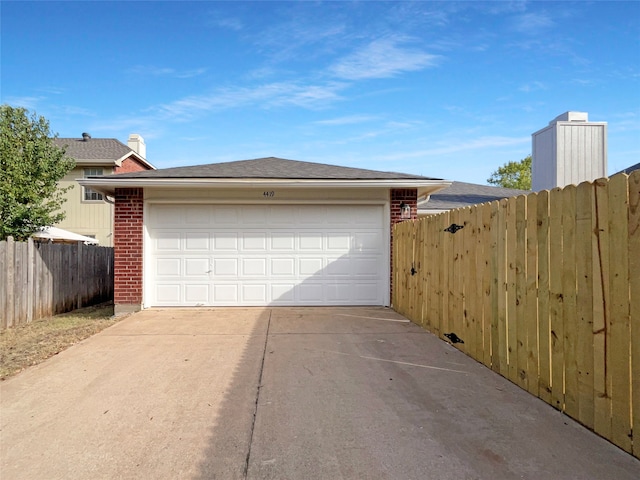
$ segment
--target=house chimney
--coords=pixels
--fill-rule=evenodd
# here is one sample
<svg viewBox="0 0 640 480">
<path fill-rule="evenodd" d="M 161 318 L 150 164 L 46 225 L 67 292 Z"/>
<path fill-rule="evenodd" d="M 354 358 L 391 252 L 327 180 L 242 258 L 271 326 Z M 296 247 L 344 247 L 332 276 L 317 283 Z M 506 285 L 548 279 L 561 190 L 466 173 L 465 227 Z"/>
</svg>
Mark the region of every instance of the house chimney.
<svg viewBox="0 0 640 480">
<path fill-rule="evenodd" d="M 91 139 L 91 135 L 89 133 L 83 132 L 82 135 L 82 140 L 85 141 L 89 141 L 87 140 Z"/>
<path fill-rule="evenodd" d="M 128 147 L 130 148 L 143 158 L 146 159 L 146 146 L 144 140 L 142 136 L 138 134 L 130 134 L 128 141 Z"/>
<path fill-rule="evenodd" d="M 568 111 L 549 122 L 548 126 L 532 134 L 532 190 L 537 191 L 595 180 L 607 176 L 607 122 L 588 122 L 588 112 L 578 112 Z"/>
</svg>

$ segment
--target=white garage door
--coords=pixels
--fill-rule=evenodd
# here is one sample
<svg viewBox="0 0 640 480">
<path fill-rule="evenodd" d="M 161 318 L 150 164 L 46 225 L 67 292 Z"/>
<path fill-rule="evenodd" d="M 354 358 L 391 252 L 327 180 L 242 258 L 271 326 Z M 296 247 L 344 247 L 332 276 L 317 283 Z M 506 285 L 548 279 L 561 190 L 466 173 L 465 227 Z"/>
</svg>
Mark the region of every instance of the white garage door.
<svg viewBox="0 0 640 480">
<path fill-rule="evenodd" d="M 147 258 L 145 277 L 146 305 L 153 306 L 311 305 L 385 305 L 387 296 L 389 275 L 387 245 L 384 233 L 384 210 L 382 206 L 362 205 L 170 205 L 152 204 L 149 208 Z"/>
</svg>

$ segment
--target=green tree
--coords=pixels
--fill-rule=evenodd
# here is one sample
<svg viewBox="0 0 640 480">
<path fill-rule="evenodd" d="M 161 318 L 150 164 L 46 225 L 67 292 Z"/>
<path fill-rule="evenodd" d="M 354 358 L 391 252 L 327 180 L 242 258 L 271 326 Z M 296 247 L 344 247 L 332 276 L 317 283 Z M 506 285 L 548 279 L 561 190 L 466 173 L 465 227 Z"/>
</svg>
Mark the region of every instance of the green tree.
<svg viewBox="0 0 640 480">
<path fill-rule="evenodd" d="M 526 190 L 531 190 L 532 158 L 530 155 L 519 161 L 512 161 L 507 163 L 491 174 L 491 177 L 486 181 L 490 184 L 506 188 Z"/>
<path fill-rule="evenodd" d="M 49 123 L 44 117 L 30 116 L 26 109 L 0 105 L 0 241 L 12 236 L 17 240 L 24 240 L 41 227 L 52 225 L 64 219 L 64 212 L 59 210 L 65 200 L 63 194 L 68 188 L 59 188 L 57 183 L 74 165 L 74 160 L 66 156 L 64 150 L 54 144 L 49 128 Z"/>
</svg>

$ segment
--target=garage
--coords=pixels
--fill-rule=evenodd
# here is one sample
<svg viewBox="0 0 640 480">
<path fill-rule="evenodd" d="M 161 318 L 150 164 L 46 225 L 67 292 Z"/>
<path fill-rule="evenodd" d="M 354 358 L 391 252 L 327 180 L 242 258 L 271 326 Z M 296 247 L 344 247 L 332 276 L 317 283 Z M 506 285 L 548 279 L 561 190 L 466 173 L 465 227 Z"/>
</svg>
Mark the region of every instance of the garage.
<svg viewBox="0 0 640 480">
<path fill-rule="evenodd" d="M 448 181 L 404 173 L 388 172 L 270 157 L 256 159 L 169 168 L 79 179 L 79 183 L 101 193 L 114 204 L 114 310 L 117 315 L 151 307 L 282 306 L 391 305 L 394 278 L 391 266 L 394 223 L 417 218 L 417 203 L 449 185 Z"/>
<path fill-rule="evenodd" d="M 148 209 L 146 296 L 150 306 L 228 306 L 301 305 L 385 305 L 387 301 L 389 271 L 388 232 L 384 228 L 386 215 L 383 205 L 181 205 L 151 204 Z"/>
</svg>

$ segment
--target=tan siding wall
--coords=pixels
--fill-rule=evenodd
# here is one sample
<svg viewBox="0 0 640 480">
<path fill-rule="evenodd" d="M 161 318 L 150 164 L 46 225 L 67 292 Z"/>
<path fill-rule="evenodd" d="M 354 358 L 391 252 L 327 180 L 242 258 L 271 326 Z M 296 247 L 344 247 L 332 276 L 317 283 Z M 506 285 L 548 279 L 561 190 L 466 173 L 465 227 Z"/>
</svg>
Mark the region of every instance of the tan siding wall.
<svg viewBox="0 0 640 480">
<path fill-rule="evenodd" d="M 105 201 L 97 202 L 84 202 L 82 187 L 75 181 L 84 176 L 84 167 L 77 167 L 67 174 L 59 183 L 61 187 L 74 186 L 64 195 L 67 200 L 62 206 L 66 214 L 66 218 L 55 226 L 83 235 L 95 235 L 101 246 L 113 246 L 112 234 L 113 228 L 113 206 Z M 103 166 L 104 174 L 112 174 L 112 169 Z"/>
</svg>

